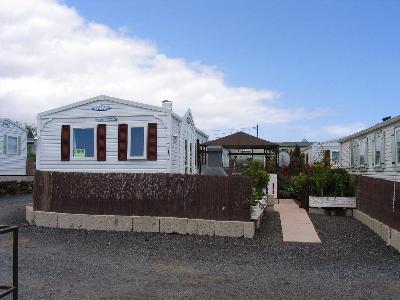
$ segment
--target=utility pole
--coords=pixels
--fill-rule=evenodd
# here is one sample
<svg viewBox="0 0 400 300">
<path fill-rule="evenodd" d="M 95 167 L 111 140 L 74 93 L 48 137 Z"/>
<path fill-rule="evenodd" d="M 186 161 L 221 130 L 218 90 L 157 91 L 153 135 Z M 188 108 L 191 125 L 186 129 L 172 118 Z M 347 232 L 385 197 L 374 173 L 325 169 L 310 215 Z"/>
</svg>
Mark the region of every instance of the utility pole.
<svg viewBox="0 0 400 300">
<path fill-rule="evenodd" d="M 256 135 L 258 139 L 259 126 L 257 123 L 256 128 Z"/>
</svg>

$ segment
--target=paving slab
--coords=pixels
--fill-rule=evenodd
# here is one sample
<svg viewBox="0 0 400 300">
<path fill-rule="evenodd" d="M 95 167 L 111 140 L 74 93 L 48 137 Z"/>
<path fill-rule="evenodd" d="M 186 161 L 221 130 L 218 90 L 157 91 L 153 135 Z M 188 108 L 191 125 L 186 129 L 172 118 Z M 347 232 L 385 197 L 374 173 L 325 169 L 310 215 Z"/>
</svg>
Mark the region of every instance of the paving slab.
<svg viewBox="0 0 400 300">
<path fill-rule="evenodd" d="M 275 205 L 275 210 L 279 212 L 280 216 L 282 230 L 283 240 L 285 242 L 295 242 L 318 243 L 322 243 L 307 213 L 304 209 L 298 207 L 294 200 L 290 199 L 280 199 L 278 204 Z"/>
</svg>

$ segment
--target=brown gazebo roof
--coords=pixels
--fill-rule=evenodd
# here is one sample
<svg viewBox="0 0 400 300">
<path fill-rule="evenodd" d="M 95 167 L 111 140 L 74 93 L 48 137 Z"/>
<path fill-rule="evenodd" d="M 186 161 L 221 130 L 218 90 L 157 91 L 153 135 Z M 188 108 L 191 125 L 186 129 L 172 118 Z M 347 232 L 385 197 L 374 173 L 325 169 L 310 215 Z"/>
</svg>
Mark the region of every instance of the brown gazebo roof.
<svg viewBox="0 0 400 300">
<path fill-rule="evenodd" d="M 266 140 L 264 140 L 256 137 L 246 133 L 240 131 L 224 137 L 211 141 L 201 144 L 204 146 L 221 146 L 225 148 L 232 149 L 263 149 L 275 147 L 279 145 Z"/>
</svg>

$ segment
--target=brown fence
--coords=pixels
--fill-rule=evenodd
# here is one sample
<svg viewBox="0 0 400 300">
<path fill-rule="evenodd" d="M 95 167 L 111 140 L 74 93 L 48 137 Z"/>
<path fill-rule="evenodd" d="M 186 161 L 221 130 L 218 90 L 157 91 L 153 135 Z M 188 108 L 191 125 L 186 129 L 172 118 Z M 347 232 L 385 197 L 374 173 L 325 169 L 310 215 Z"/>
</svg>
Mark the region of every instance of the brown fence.
<svg viewBox="0 0 400 300">
<path fill-rule="evenodd" d="M 363 212 L 396 230 L 400 230 L 400 182 L 395 182 L 387 180 L 363 176 L 359 176 L 357 187 L 357 192 L 356 196 L 357 200 L 357 208 Z M 393 201 L 394 191 L 395 193 L 395 201 Z"/>
<path fill-rule="evenodd" d="M 34 174 L 34 172 L 36 168 L 36 162 L 35 158 L 27 158 L 26 161 L 26 175 L 31 176 L 35 175 Z"/>
<path fill-rule="evenodd" d="M 251 185 L 250 178 L 242 176 L 238 177 L 226 177 L 191 175 L 167 174 L 88 173 L 56 172 L 35 171 L 34 192 L 34 210 L 87 214 L 167 216 L 205 219 L 250 221 L 250 207 Z"/>
</svg>

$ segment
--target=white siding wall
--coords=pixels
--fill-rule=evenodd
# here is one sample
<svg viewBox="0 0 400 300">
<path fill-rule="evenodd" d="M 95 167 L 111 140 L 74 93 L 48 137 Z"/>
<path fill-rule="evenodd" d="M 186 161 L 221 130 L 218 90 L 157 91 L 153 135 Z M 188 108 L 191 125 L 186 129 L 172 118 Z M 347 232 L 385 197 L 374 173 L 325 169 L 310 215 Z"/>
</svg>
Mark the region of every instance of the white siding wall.
<svg viewBox="0 0 400 300">
<path fill-rule="evenodd" d="M 395 128 L 400 127 L 400 121 L 377 130 L 373 132 L 359 136 L 348 141 L 341 143 L 341 157 L 342 167 L 346 168 L 350 173 L 355 174 L 369 176 L 386 179 L 400 181 L 400 166 L 392 163 L 392 136 L 394 133 Z M 355 151 L 355 167 L 350 166 L 351 159 L 350 158 L 350 149 L 351 143 L 356 143 L 357 146 L 361 139 L 367 139 L 367 151 L 366 166 L 363 168 L 359 166 L 359 151 Z M 385 137 L 384 150 L 384 166 L 381 170 L 374 165 L 374 142 L 375 134 L 383 133 Z"/>
<path fill-rule="evenodd" d="M 323 155 L 324 151 L 328 150 L 330 151 L 331 159 L 332 161 L 332 152 L 335 151 L 339 152 L 339 157 L 341 152 L 340 147 L 340 143 L 336 141 L 327 141 L 329 142 L 314 143 L 309 147 L 308 147 L 301 151 L 301 152 L 305 157 L 308 153 L 308 163 L 311 165 L 316 162 L 321 162 L 323 159 Z"/>
<path fill-rule="evenodd" d="M 170 137 L 167 133 L 168 119 L 171 113 L 163 111 L 155 111 L 145 108 L 136 107 L 128 105 L 104 100 L 86 104 L 44 116 L 38 118 L 38 125 L 40 132 L 38 144 L 37 168 L 41 170 L 95 172 L 137 172 L 141 173 L 154 172 L 159 172 L 163 173 L 169 171 L 170 163 L 168 151 L 168 140 Z M 103 123 L 107 125 L 106 134 L 106 161 L 97 161 L 96 157 L 90 160 L 71 159 L 70 161 L 61 161 L 61 127 L 63 124 L 72 126 L 85 127 L 96 126 Z M 147 126 L 147 123 L 157 123 L 157 161 L 137 160 L 118 161 L 118 124 L 122 123 Z M 109 104 L 113 109 L 101 112 L 90 110 L 93 106 L 100 104 Z M 117 118 L 117 121 L 104 121 L 108 118 Z M 72 128 L 71 130 L 71 144 L 72 142 Z"/>
<path fill-rule="evenodd" d="M 181 120 L 180 125 L 180 154 L 181 152 L 180 159 L 181 163 L 180 164 L 180 172 L 189 174 L 196 173 L 194 152 L 193 144 L 196 144 L 196 134 L 194 125 L 192 122 L 192 117 L 190 111 L 188 111 Z M 185 165 L 185 140 L 187 143 L 187 165 Z M 192 144 L 192 155 L 190 155 L 190 144 Z M 188 117 L 191 120 L 188 124 Z"/>
<path fill-rule="evenodd" d="M 174 173 L 180 173 L 181 171 L 181 166 L 180 168 L 181 163 L 180 156 L 180 130 L 179 125 L 180 121 L 172 115 L 171 130 L 172 130 L 171 143 L 171 172 Z M 176 138 L 173 138 L 175 134 Z"/>
<path fill-rule="evenodd" d="M 9 127 L 4 126 L 3 123 L 4 120 L 0 120 L 0 175 L 26 175 L 26 168 L 27 146 L 27 135 L 26 131 L 17 126 L 10 122 L 6 121 Z M 9 135 L 13 136 L 20 137 L 21 140 L 20 145 L 20 154 L 4 154 L 4 135 Z"/>
</svg>

